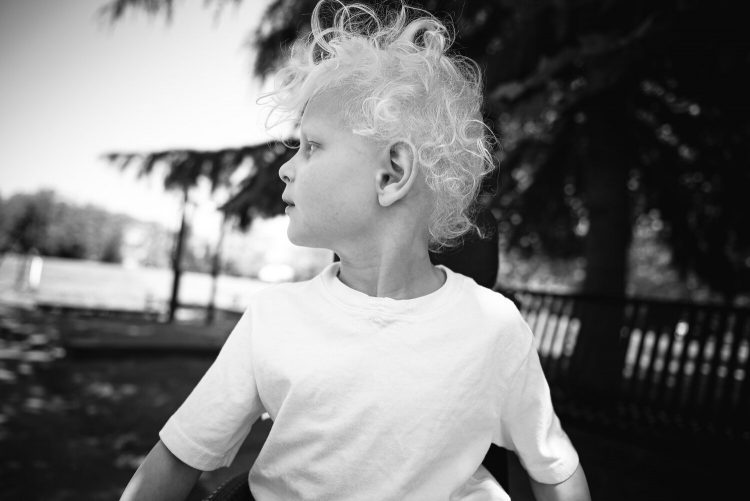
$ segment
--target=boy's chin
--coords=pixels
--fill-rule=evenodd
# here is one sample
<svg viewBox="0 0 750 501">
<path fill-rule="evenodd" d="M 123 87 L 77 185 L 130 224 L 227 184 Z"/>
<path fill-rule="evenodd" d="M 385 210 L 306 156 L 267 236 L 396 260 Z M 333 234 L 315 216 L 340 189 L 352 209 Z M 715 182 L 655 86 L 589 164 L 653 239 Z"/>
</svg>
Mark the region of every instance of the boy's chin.
<svg viewBox="0 0 750 501">
<path fill-rule="evenodd" d="M 318 248 L 327 248 L 323 243 L 318 241 L 310 236 L 306 235 L 302 235 L 297 232 L 293 231 L 291 228 L 287 228 L 287 235 L 288 239 L 293 245 L 301 247 Z"/>
</svg>

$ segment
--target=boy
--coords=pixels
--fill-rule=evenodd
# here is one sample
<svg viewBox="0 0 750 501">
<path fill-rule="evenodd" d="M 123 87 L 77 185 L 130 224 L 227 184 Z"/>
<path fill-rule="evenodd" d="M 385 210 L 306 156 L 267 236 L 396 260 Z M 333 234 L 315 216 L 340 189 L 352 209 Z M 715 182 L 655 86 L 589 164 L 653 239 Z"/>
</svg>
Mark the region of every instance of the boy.
<svg viewBox="0 0 750 501">
<path fill-rule="evenodd" d="M 310 281 L 269 287 L 256 295 L 203 379 L 160 432 L 160 439 L 128 485 L 122 499 L 184 499 L 202 471 L 229 465 L 256 419 L 267 411 L 275 423 L 248 477 L 252 494 L 258 501 L 277 500 L 509 500 L 505 491 L 480 464 L 491 442 L 515 451 L 532 478 L 532 487 L 539 500 L 589 500 L 588 488 L 575 451 L 553 410 L 530 330 L 511 301 L 450 269 L 430 264 L 428 250 L 451 245 L 473 228 L 469 214 L 483 176 L 492 168 L 485 129 L 480 119 L 481 81 L 473 63 L 446 54 L 450 39 L 443 24 L 428 15 L 408 23 L 406 7 L 383 24 L 367 6 L 340 6 L 331 28 L 320 27 L 321 1 L 314 10 L 310 40 L 298 43 L 273 95 L 275 110 L 291 118 L 300 116 L 300 151 L 280 169 L 289 219 L 288 236 L 297 245 L 332 249 L 340 258 Z"/>
</svg>

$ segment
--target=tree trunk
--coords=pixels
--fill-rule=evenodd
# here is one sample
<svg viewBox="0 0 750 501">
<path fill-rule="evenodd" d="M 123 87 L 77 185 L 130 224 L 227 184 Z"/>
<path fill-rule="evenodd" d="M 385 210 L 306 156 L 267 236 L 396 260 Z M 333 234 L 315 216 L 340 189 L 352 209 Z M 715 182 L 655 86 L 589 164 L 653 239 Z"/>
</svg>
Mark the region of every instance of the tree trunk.
<svg viewBox="0 0 750 501">
<path fill-rule="evenodd" d="M 188 187 L 183 188 L 183 200 L 181 222 L 179 230 L 176 239 L 172 261 L 173 277 L 172 290 L 169 311 L 168 322 L 171 323 L 175 320 L 176 311 L 179 306 L 179 290 L 182 271 L 182 258 L 184 247 L 184 243 L 188 229 L 187 217 L 188 203 Z"/>
<path fill-rule="evenodd" d="M 627 127 L 618 122 L 624 113 L 619 107 L 612 109 L 612 104 L 622 100 L 609 96 L 609 100 L 595 102 L 587 114 L 587 141 L 583 161 L 586 202 L 589 218 L 589 228 L 585 243 L 586 275 L 583 291 L 586 297 L 581 301 L 578 313 L 581 325 L 572 365 L 572 388 L 578 398 L 601 406 L 613 401 L 618 391 L 624 354 L 619 340 L 624 318 L 623 298 L 626 290 L 627 258 L 632 233 L 627 185 L 629 166 Z"/>
<path fill-rule="evenodd" d="M 626 290 L 627 270 L 627 258 L 632 232 L 627 187 L 629 165 L 623 156 L 622 145 L 618 135 L 622 135 L 622 130 L 607 123 L 605 117 L 600 118 L 601 125 L 592 126 L 591 142 L 588 147 L 588 157 L 585 161 L 585 176 L 586 198 L 589 220 L 589 227 L 585 243 L 586 275 L 583 286 L 584 292 L 608 296 L 623 296 Z"/>
<path fill-rule="evenodd" d="M 227 221 L 226 213 L 223 213 L 218 241 L 213 255 L 211 272 L 212 284 L 210 298 L 206 313 L 206 324 L 212 324 L 215 318 L 215 303 L 218 285 L 218 279 L 221 269 L 221 255 Z"/>
</svg>

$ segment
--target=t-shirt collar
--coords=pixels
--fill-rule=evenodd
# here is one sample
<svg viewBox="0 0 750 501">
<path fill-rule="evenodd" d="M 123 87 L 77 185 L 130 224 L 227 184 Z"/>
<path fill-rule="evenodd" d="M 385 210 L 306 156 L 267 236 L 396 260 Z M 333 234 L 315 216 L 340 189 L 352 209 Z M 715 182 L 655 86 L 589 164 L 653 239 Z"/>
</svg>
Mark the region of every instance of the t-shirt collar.
<svg viewBox="0 0 750 501">
<path fill-rule="evenodd" d="M 436 267 L 444 272 L 446 279 L 440 288 L 426 295 L 409 299 L 396 299 L 385 297 L 375 297 L 356 290 L 344 284 L 338 277 L 340 262 L 335 262 L 328 265 L 318 276 L 325 294 L 331 299 L 345 307 L 363 310 L 375 310 L 384 315 L 417 315 L 434 313 L 435 309 L 440 307 L 449 301 L 451 297 L 455 298 L 455 294 L 460 284 L 460 276 L 443 265 L 436 265 Z"/>
</svg>

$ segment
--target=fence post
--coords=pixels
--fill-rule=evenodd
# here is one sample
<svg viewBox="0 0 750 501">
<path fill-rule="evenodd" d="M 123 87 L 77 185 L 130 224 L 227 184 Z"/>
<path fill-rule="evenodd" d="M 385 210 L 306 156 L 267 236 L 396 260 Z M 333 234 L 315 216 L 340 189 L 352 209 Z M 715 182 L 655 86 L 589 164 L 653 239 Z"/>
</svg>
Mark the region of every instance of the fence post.
<svg viewBox="0 0 750 501">
<path fill-rule="evenodd" d="M 581 326 L 569 369 L 569 382 L 567 390 L 575 400 L 585 404 L 594 404 L 599 408 L 608 408 L 616 403 L 619 395 L 624 355 L 624 349 L 620 333 L 625 321 L 624 301 L 610 299 L 596 300 L 590 299 L 579 303 L 576 314 L 580 318 Z"/>
</svg>

